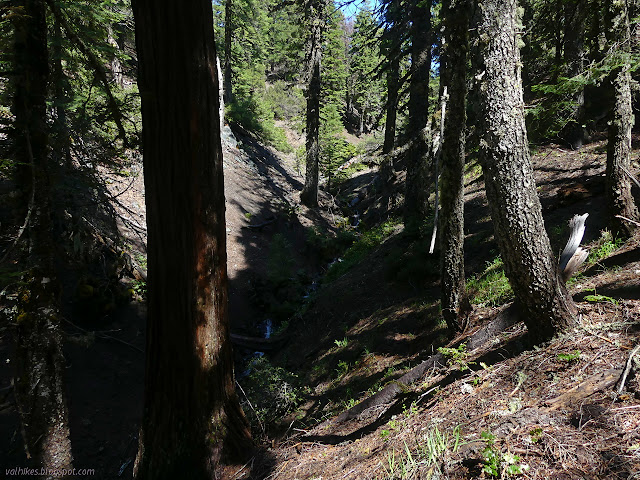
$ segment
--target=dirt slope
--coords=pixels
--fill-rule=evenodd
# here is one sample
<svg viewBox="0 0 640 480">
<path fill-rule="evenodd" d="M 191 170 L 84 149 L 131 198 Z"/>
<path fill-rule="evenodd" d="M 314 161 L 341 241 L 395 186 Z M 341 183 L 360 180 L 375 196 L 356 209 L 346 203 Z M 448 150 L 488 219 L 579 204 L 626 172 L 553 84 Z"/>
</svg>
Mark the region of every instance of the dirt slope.
<svg viewBox="0 0 640 480">
<path fill-rule="evenodd" d="M 74 467 L 95 469 L 95 478 L 130 478 L 136 450 L 143 396 L 146 309 L 140 300 L 131 302 L 114 310 L 93 304 L 92 298 L 81 309 L 75 304 L 82 273 L 66 279 L 64 331 L 65 335 L 66 382 L 69 405 Z M 291 271 L 302 269 L 310 284 L 317 267 L 313 255 L 304 249 L 305 227 L 314 225 L 321 229 L 328 228 L 328 214 L 309 211 L 298 205 L 302 179 L 296 171 L 293 155 L 284 156 L 264 146 L 251 135 L 238 135 L 239 149 L 225 144 L 224 161 L 230 306 L 230 319 L 233 332 L 257 334 L 259 325 L 268 315 L 255 300 L 256 291 L 264 287 L 270 263 L 274 261 L 273 249 L 274 237 L 280 235 L 282 245 L 292 254 Z M 112 200 L 122 241 L 133 262 L 145 269 L 146 242 L 144 186 L 141 163 L 139 159 L 120 171 L 100 170 Z M 4 468 L 26 466 L 15 405 L 11 391 L 12 374 L 12 326 L 0 324 L 0 475 L 4 475 Z M 245 353 L 238 347 L 238 358 Z"/>
<path fill-rule="evenodd" d="M 437 260 L 399 229 L 351 270 L 318 290 L 302 315 L 291 320 L 289 342 L 273 361 L 299 374 L 306 389 L 301 391 L 302 403 L 255 459 L 252 479 L 308 479 L 490 478 L 482 459 L 491 453 L 497 470 L 528 466 L 521 478 L 640 478 L 640 384 L 632 372 L 620 397 L 613 394 L 621 369 L 640 338 L 640 240 L 634 239 L 588 269 L 571 287 L 581 313 L 581 325 L 575 332 L 535 349 L 529 348 L 522 325 L 516 325 L 481 350 L 459 353 L 451 365 L 437 368 L 415 385 L 407 386 L 397 404 L 379 406 L 364 417 L 340 425 L 330 421 L 335 415 L 393 381 L 449 341 L 438 316 Z M 239 137 L 241 149 L 226 147 L 225 160 L 231 323 L 235 331 L 252 334 L 268 315 L 255 298 L 267 290 L 269 273 L 278 263 L 278 243 L 290 253 L 289 271 L 303 270 L 304 281 L 311 282 L 325 266 L 314 258 L 305 241 L 308 226 L 331 231 L 342 213 L 336 203 L 360 199 L 346 215 L 366 215 L 366 205 L 379 209 L 371 218 L 385 219 L 383 209 L 397 211 L 402 172 L 395 172 L 395 184 L 383 185 L 376 170 L 365 171 L 344 187 L 341 200 L 323 194 L 319 212 L 308 211 L 298 203 L 302 177 L 296 172 L 294 157 L 277 155 L 248 135 Z M 130 478 L 142 405 L 145 311 L 139 302 L 96 319 L 69 318 L 65 351 L 75 466 L 96 469 L 96 478 Z M 565 223 L 575 213 L 590 212 L 585 240 L 595 246 L 603 224 L 604 147 L 602 141 L 571 153 L 552 146 L 541 149 L 533 159 L 547 225 L 555 250 L 560 250 L 566 238 Z M 480 172 L 471 165 L 467 174 L 466 251 L 468 276 L 480 273 L 496 255 Z M 113 180 L 110 187 L 119 200 L 120 226 L 134 256 L 144 253 L 144 195 L 139 169 L 132 168 L 132 181 Z M 0 402 L 0 467 L 23 465 L 24 458 L 14 404 L 4 395 Z M 3 325 L 0 331 L 0 395 L 11 390 L 10 327 Z M 501 308 L 477 305 L 469 320 L 472 331 L 495 316 Z M 239 468 L 237 478 L 248 478 L 247 469 Z M 490 431 L 496 440 L 480 437 Z M 464 445 L 454 448 L 457 436 Z"/>
<path fill-rule="evenodd" d="M 453 354 L 450 365 L 435 369 L 419 383 L 405 387 L 398 402 L 377 406 L 358 419 L 336 424 L 335 415 L 369 396 L 432 354 L 438 347 L 459 345 L 459 340 L 448 341 L 438 318 L 438 284 L 432 273 L 438 265 L 399 232 L 367 256 L 358 266 L 337 280 L 324 286 L 295 331 L 299 342 L 280 354 L 290 369 L 299 367 L 310 390 L 293 426 L 277 448 L 268 449 L 269 467 L 254 477 L 274 479 L 377 479 L 486 478 L 521 471 L 521 478 L 587 479 L 640 477 L 640 366 L 627 379 L 620 395 L 614 392 L 629 357 L 640 342 L 640 237 L 631 240 L 605 258 L 588 267 L 570 287 L 580 311 L 580 328 L 547 344 L 530 349 L 523 324 L 516 325 L 481 349 Z M 556 146 L 542 147 L 533 158 L 546 224 L 555 251 L 560 251 L 567 237 L 566 221 L 576 213 L 590 212 L 584 241 L 596 250 L 601 245 L 600 232 L 604 227 L 604 142 L 599 141 L 573 153 Z M 466 202 L 466 275 L 477 275 L 497 254 L 480 170 L 468 167 Z M 471 333 L 496 315 L 501 308 L 476 305 L 470 319 Z M 385 204 L 379 190 L 372 189 L 361 202 L 381 211 Z M 407 266 L 422 264 L 416 275 L 398 275 L 398 262 Z"/>
</svg>

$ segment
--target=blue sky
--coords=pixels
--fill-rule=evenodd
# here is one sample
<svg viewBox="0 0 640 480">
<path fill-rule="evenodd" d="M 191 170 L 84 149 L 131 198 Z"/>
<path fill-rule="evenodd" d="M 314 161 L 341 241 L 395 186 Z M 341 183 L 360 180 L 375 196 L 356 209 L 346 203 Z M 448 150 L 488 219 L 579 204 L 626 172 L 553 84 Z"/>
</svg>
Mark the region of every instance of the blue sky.
<svg viewBox="0 0 640 480">
<path fill-rule="evenodd" d="M 346 18 L 347 19 L 354 18 L 360 8 L 361 9 L 364 5 L 366 0 L 336 0 L 336 4 L 340 6 Z M 378 0 L 369 0 L 368 2 L 370 7 L 375 7 L 379 4 Z"/>
</svg>

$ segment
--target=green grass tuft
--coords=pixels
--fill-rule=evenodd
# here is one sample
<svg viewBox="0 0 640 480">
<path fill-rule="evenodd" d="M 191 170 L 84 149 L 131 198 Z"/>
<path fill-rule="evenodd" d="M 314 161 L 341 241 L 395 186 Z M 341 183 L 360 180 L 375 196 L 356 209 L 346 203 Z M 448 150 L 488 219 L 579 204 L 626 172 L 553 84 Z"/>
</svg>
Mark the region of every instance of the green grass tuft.
<svg viewBox="0 0 640 480">
<path fill-rule="evenodd" d="M 513 298 L 513 293 L 504 271 L 504 265 L 500 257 L 498 257 L 488 264 L 484 272 L 471 278 L 467 283 L 468 290 L 473 293 L 472 299 L 472 303 L 479 305 L 500 306 Z"/>
</svg>

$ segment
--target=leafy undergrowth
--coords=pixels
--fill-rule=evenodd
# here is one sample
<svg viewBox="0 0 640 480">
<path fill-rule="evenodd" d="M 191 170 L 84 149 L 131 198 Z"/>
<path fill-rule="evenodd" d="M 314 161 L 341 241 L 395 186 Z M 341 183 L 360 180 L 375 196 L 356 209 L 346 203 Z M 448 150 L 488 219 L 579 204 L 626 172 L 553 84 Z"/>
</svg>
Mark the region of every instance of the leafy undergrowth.
<svg viewBox="0 0 640 480">
<path fill-rule="evenodd" d="M 574 193 L 563 190 L 577 181 L 573 172 L 579 159 L 590 166 L 584 175 L 597 176 L 603 167 L 596 165 L 597 145 L 588 147 L 586 156 L 559 160 L 552 149 L 543 150 L 533 160 L 541 171 L 553 172 L 537 177 L 553 248 L 560 250 L 566 240 L 565 222 L 577 211 L 592 211 L 585 238 L 591 257 L 569 286 L 578 307 L 579 325 L 575 330 L 537 347 L 529 346 L 524 324 L 516 324 L 480 349 L 467 351 L 462 338 L 451 340 L 439 316 L 438 260 L 427 254 L 423 245 L 397 227 L 385 233 L 336 275 L 328 279 L 303 314 L 291 327 L 293 341 L 274 361 L 297 374 L 302 389 L 297 406 L 284 422 L 288 427 L 268 453 L 271 459 L 263 477 L 257 468 L 255 478 L 290 479 L 439 479 L 502 478 L 553 479 L 640 478 L 640 367 L 632 370 L 619 394 L 616 388 L 631 352 L 640 340 L 640 236 L 621 244 L 601 229 L 602 192 L 590 182 L 573 204 Z M 471 179 L 466 191 L 470 218 L 467 249 L 469 294 L 475 308 L 469 317 L 469 335 L 495 317 L 513 297 L 492 239 L 480 180 Z M 447 358 L 447 366 L 431 372 L 414 385 L 402 385 L 402 394 L 396 403 L 379 405 L 344 423 L 336 423 L 336 415 L 375 393 L 438 350 Z"/>
</svg>

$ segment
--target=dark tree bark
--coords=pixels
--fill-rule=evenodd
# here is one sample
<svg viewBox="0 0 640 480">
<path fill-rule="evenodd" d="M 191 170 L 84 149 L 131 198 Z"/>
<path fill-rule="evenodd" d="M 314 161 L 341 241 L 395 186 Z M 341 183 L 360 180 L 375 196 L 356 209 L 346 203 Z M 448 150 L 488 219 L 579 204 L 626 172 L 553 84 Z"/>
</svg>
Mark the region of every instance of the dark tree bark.
<svg viewBox="0 0 640 480">
<path fill-rule="evenodd" d="M 564 40 L 563 34 L 564 30 L 563 26 L 564 22 L 564 11 L 563 6 L 564 0 L 556 0 L 555 3 L 556 6 L 554 30 L 555 36 L 555 47 L 554 66 L 555 66 L 552 77 L 552 82 L 556 84 L 561 73 L 562 69 L 563 50 Z"/>
<path fill-rule="evenodd" d="M 67 82 L 62 66 L 62 34 L 60 22 L 56 20 L 53 27 L 53 57 L 52 61 L 53 67 L 53 73 L 54 95 L 58 102 L 56 107 L 55 132 L 55 143 L 54 148 L 61 164 L 63 164 L 69 169 L 72 164 L 70 145 L 70 140 L 66 117 L 66 110 L 63 101 L 67 96 L 66 88 Z"/>
<path fill-rule="evenodd" d="M 388 60 L 388 68 L 386 76 L 387 86 L 387 94 L 386 115 L 384 140 L 383 149 L 383 154 L 390 153 L 393 149 L 395 141 L 398 102 L 399 98 L 399 87 L 400 83 L 399 72 L 399 56 L 397 53 L 390 56 Z"/>
<path fill-rule="evenodd" d="M 20 293 L 16 325 L 17 342 L 16 351 L 16 373 L 15 396 L 23 427 L 25 449 L 34 467 L 43 467 L 50 470 L 72 468 L 72 459 L 67 410 L 63 385 L 64 363 L 59 322 L 59 300 L 60 288 L 56 278 L 53 263 L 55 245 L 53 241 L 50 200 L 50 166 L 48 160 L 48 134 L 46 122 L 46 106 L 48 75 L 46 8 L 43 0 L 25 0 L 19 3 L 21 13 L 13 17 L 15 29 L 14 58 L 16 75 L 13 107 L 16 137 L 16 160 L 28 169 L 21 178 L 25 190 L 31 190 L 28 230 L 29 242 L 28 262 L 29 270 L 25 277 L 25 285 Z"/>
<path fill-rule="evenodd" d="M 609 218 L 609 225 L 614 236 L 621 238 L 627 238 L 632 235 L 635 228 L 633 224 L 616 217 L 623 216 L 634 221 L 640 220 L 638 210 L 631 192 L 631 181 L 624 171 L 630 169 L 631 144 L 631 133 L 633 122 L 630 62 L 630 44 L 631 40 L 628 11 L 628 6 L 626 0 L 609 0 L 608 13 L 611 23 L 610 39 L 612 46 L 617 43 L 618 54 L 624 64 L 612 73 L 612 81 L 615 92 L 615 103 L 613 108 L 611 121 L 609 125 L 607 154 L 606 179 L 607 202 Z"/>
<path fill-rule="evenodd" d="M 216 478 L 216 471 L 224 462 L 242 460 L 249 454 L 250 433 L 234 389 L 233 361 L 228 324 L 226 253 L 222 150 L 220 141 L 219 96 L 211 2 L 206 0 L 191 2 L 138 0 L 133 3 L 139 64 L 139 84 L 142 102 L 144 165 L 148 237 L 148 313 L 144 409 L 138 453 L 134 469 L 136 479 Z"/>
<path fill-rule="evenodd" d="M 406 225 L 415 221 L 419 221 L 426 216 L 428 209 L 428 203 L 426 161 L 428 149 L 425 133 L 428 117 L 429 82 L 431 65 L 431 49 L 432 43 L 430 1 L 412 0 L 411 5 L 411 76 L 409 90 L 409 134 L 413 144 L 408 153 L 407 166 L 404 220 Z"/>
<path fill-rule="evenodd" d="M 319 135 L 320 113 L 321 67 L 322 29 L 324 10 L 324 0 L 306 0 L 305 5 L 305 17 L 310 30 L 308 40 L 307 63 L 308 86 L 306 94 L 307 98 L 306 121 L 306 163 L 305 184 L 301 194 L 301 201 L 306 205 L 313 208 L 318 206 L 319 160 Z"/>
<path fill-rule="evenodd" d="M 589 56 L 588 61 L 591 62 L 599 61 L 602 59 L 602 55 L 600 43 L 600 36 L 602 32 L 602 4 L 603 0 L 589 0 L 589 4 L 590 20 L 588 27 L 588 32 L 585 36 L 585 42 L 587 45 L 587 51 Z"/>
<path fill-rule="evenodd" d="M 584 73 L 585 51 L 584 46 L 586 22 L 586 0 L 571 0 L 564 3 L 565 21 L 564 48 L 564 55 L 568 77 L 575 77 Z M 564 139 L 573 149 L 577 150 L 581 148 L 585 140 L 584 119 L 584 86 L 581 86 L 573 97 L 574 105 L 572 113 L 568 123 L 561 134 Z"/>
<path fill-rule="evenodd" d="M 464 257 L 464 182 L 466 107 L 467 86 L 466 78 L 470 0 L 448 0 L 443 3 L 444 46 L 441 58 L 441 84 L 448 89 L 450 99 L 447 103 L 441 152 L 442 166 L 440 177 L 440 203 L 441 281 L 441 298 L 442 314 L 449 328 L 454 331 L 462 330 L 461 316 L 469 306 L 465 296 Z"/>
<path fill-rule="evenodd" d="M 225 44 L 224 61 L 224 89 L 223 87 L 224 95 L 224 100 L 225 104 L 229 104 L 233 101 L 232 80 L 232 63 L 231 56 L 233 32 L 233 23 L 232 19 L 233 13 L 233 0 L 226 0 L 225 9 L 225 21 L 224 40 Z"/>
<path fill-rule="evenodd" d="M 383 51 L 386 58 L 386 66 L 387 102 L 385 107 L 386 113 L 385 130 L 385 134 L 383 146 L 383 154 L 388 154 L 393 150 L 395 143 L 396 128 L 400 86 L 400 61 L 402 57 L 403 31 L 403 26 L 405 22 L 404 16 L 399 2 L 395 0 L 390 0 L 386 3 L 384 14 L 386 26 L 381 42 Z"/>
<path fill-rule="evenodd" d="M 541 341 L 576 325 L 576 308 L 562 280 L 545 230 L 531 163 L 524 117 L 518 36 L 521 29 L 516 12 L 516 0 L 482 0 L 477 2 L 475 13 L 476 42 L 475 55 L 479 94 L 479 131 L 483 132 L 480 155 L 496 238 L 510 283 L 523 318 L 534 341 Z"/>
</svg>

